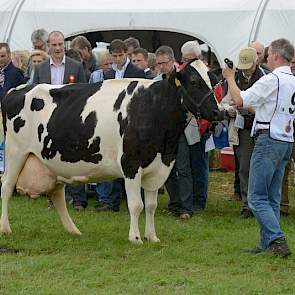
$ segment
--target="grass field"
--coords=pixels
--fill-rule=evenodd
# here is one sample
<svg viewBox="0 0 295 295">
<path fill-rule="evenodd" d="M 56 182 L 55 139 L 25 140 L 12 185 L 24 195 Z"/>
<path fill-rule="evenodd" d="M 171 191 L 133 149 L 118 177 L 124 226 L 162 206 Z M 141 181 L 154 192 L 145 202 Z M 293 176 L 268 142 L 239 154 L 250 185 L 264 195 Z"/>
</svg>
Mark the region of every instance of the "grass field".
<svg viewBox="0 0 295 295">
<path fill-rule="evenodd" d="M 10 203 L 10 220 L 13 234 L 8 236 L 0 236 L 0 248 L 10 248 L 18 250 L 18 253 L 0 254 L 0 294 L 153 294 L 246 294 L 295 294 L 295 254 L 287 259 L 276 258 L 270 255 L 254 256 L 244 253 L 243 249 L 255 246 L 258 241 L 258 228 L 254 219 L 246 220 L 239 219 L 239 202 L 228 201 L 228 195 L 232 193 L 233 173 L 210 172 L 208 208 L 202 213 L 194 216 L 191 220 L 181 221 L 172 216 L 167 216 L 164 212 L 167 202 L 167 196 L 160 195 L 155 219 L 157 232 L 161 242 L 157 244 L 145 242 L 140 246 L 128 242 L 129 218 L 125 202 L 121 203 L 121 211 L 117 213 L 108 212 L 98 213 L 93 211 L 93 199 L 86 211 L 82 213 L 74 212 L 70 207 L 70 213 L 77 226 L 83 232 L 82 236 L 73 236 L 65 232 L 54 211 L 47 211 L 45 198 L 32 201 L 22 197 L 14 197 Z M 286 234 L 291 248 L 295 251 L 295 212 L 291 211 L 289 218 L 282 218 L 282 227 Z M 142 214 L 140 225 L 142 236 L 144 229 L 144 214 Z M 294 188 L 291 193 L 294 197 Z"/>
</svg>

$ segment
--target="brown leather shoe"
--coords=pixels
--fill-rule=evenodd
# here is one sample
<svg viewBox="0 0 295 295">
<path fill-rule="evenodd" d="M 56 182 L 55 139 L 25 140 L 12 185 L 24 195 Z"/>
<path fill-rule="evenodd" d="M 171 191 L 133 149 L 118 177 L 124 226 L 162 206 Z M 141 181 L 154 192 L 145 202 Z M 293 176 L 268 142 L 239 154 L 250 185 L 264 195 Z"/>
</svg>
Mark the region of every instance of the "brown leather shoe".
<svg viewBox="0 0 295 295">
<path fill-rule="evenodd" d="M 285 237 L 281 237 L 281 238 L 274 240 L 266 250 L 266 252 L 268 252 L 281 257 L 286 257 L 292 254 L 291 250 L 289 248 Z"/>
<path fill-rule="evenodd" d="M 191 218 L 192 216 L 190 214 L 186 213 L 183 213 L 179 215 L 179 218 L 182 220 L 187 220 Z"/>
<path fill-rule="evenodd" d="M 242 219 L 246 219 L 254 217 L 253 213 L 252 212 L 249 208 L 242 208 L 241 212 L 240 213 L 240 218 Z"/>
</svg>

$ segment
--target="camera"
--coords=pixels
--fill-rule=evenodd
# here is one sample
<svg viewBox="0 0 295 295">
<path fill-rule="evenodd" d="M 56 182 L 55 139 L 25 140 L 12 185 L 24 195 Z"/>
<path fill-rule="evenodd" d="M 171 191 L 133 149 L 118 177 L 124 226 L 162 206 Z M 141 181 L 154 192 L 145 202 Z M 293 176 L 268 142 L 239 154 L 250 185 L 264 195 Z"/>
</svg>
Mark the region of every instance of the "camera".
<svg viewBox="0 0 295 295">
<path fill-rule="evenodd" d="M 228 67 L 232 69 L 233 67 L 233 61 L 229 60 L 231 59 L 225 58 L 224 61 Z"/>
</svg>

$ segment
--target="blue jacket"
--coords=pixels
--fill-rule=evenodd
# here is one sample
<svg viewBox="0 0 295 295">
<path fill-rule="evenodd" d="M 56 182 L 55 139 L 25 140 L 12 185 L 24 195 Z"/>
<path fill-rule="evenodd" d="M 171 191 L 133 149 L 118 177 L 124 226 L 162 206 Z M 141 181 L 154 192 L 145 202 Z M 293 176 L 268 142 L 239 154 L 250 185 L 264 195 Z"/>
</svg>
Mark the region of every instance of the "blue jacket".
<svg viewBox="0 0 295 295">
<path fill-rule="evenodd" d="M 2 99 L 4 97 L 8 90 L 17 86 L 23 83 L 24 81 L 24 76 L 21 70 L 14 66 L 12 62 L 10 62 L 6 68 L 3 70 L 5 78 L 3 88 L 0 84 L 0 99 Z"/>
</svg>

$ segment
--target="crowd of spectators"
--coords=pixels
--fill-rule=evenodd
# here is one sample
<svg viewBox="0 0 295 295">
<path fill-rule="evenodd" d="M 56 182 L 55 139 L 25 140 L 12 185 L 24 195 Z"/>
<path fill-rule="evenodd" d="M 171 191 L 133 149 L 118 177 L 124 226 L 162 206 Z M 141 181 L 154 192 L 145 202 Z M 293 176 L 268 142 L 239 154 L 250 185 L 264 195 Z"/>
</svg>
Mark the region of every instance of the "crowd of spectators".
<svg viewBox="0 0 295 295">
<path fill-rule="evenodd" d="M 142 78 L 158 80 L 167 79 L 174 70 L 179 70 L 189 63 L 198 70 L 210 89 L 214 90 L 219 83 L 217 78 L 204 61 L 198 41 L 194 40 L 183 43 L 180 49 L 182 56 L 180 61 L 175 60 L 173 49 L 166 45 L 160 46 L 153 54 L 140 46 L 140 41 L 132 37 L 125 40 L 115 39 L 110 42 L 109 46 L 93 52 L 88 39 L 80 34 L 71 41 L 69 50 L 65 50 L 65 40 L 62 32 L 54 31 L 49 33 L 43 29 L 38 29 L 32 33 L 31 38 L 33 50 L 30 52 L 26 50 L 11 52 L 8 43 L 0 43 L 0 99 L 10 89 L 24 83 L 31 84 L 45 83 L 57 85 L 71 83 L 98 83 L 108 79 L 133 78 Z M 245 48 L 241 48 L 239 55 L 239 60 L 236 71 L 232 73 L 234 81 L 228 72 L 224 72 L 225 80 L 220 107 L 225 110 L 228 116 L 226 124 L 228 128 L 228 140 L 234 151 L 236 161 L 235 182 L 233 200 L 242 200 L 240 216 L 243 218 L 260 217 L 254 204 L 249 204 L 249 191 L 254 188 L 251 185 L 251 163 L 255 149 L 256 138 L 253 134 L 253 126 L 257 125 L 255 105 L 239 103 L 240 96 L 233 92 L 234 85 L 246 93 L 255 87 L 257 81 L 264 81 L 273 68 L 268 68 L 269 55 L 275 51 L 275 44 L 265 48 L 259 41 L 254 41 Z M 189 117 L 186 128 L 179 140 L 176 162 L 165 184 L 169 197 L 167 212 L 184 220 L 189 219 L 206 208 L 208 193 L 208 176 L 209 172 L 208 155 L 208 143 L 214 130 L 209 122 L 193 117 Z M 124 192 L 124 183 L 120 178 L 112 181 L 95 184 L 95 192 L 97 196 L 96 211 L 120 211 L 120 198 Z M 66 194 L 76 210 L 81 211 L 87 207 L 88 186 L 82 185 L 75 186 L 66 185 Z M 280 184 L 281 206 L 281 214 L 289 215 L 288 178 L 291 165 L 291 159 L 286 167 L 284 178 Z M 289 55 L 285 63 L 290 65 L 293 75 L 295 74 L 295 58 L 289 60 Z M 263 236 L 262 250 L 266 249 L 273 241 L 266 242 Z M 293 148 L 292 157 L 295 161 L 295 152 Z M 284 54 L 278 49 L 279 54 L 284 58 Z M 54 207 L 49 201 L 49 209 Z M 284 237 L 279 235 L 275 240 Z"/>
</svg>

